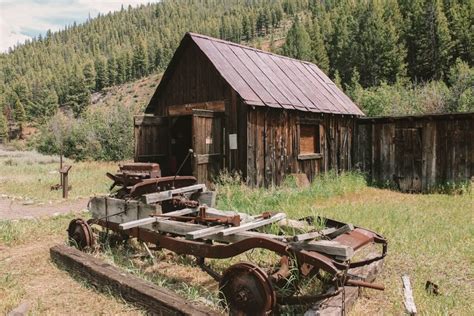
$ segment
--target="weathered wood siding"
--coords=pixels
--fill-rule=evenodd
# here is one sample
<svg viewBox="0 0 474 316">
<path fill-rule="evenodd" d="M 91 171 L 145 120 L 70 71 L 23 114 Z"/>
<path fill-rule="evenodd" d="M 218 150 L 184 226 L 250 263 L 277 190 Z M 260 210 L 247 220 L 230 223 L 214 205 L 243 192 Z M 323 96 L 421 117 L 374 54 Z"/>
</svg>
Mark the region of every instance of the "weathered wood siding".
<svg viewBox="0 0 474 316">
<path fill-rule="evenodd" d="M 474 113 L 460 114 L 430 115 L 413 117 L 375 118 L 364 118 L 358 120 L 356 134 L 355 157 L 354 161 L 355 167 L 367 172 L 371 180 L 377 184 L 398 186 L 402 191 L 427 192 L 439 185 L 464 181 L 468 181 L 474 174 Z"/>
<path fill-rule="evenodd" d="M 169 134 L 167 120 L 166 118 L 151 116 L 136 116 L 134 119 L 134 139 L 135 143 L 134 150 L 134 160 L 137 162 L 156 162 L 163 164 L 169 154 Z"/>
<path fill-rule="evenodd" d="M 348 116 L 319 114 L 263 108 L 249 109 L 247 116 L 247 129 L 246 138 L 247 142 L 246 159 L 246 175 L 247 183 L 251 185 L 264 186 L 279 185 L 287 174 L 294 173 L 305 173 L 311 181 L 319 174 L 332 169 L 336 172 L 351 169 L 352 154 L 353 132 L 355 125 L 355 118 Z M 315 158 L 305 159 L 299 157 L 300 147 L 300 123 L 321 125 L 320 133 L 321 155 Z"/>
<path fill-rule="evenodd" d="M 168 116 L 168 106 L 213 101 L 218 101 L 230 98 L 231 91 L 229 85 L 224 81 L 215 68 L 201 51 L 192 43 L 188 41 L 184 50 L 181 50 L 181 56 L 174 60 L 175 65 L 170 64 L 169 68 L 173 67 L 173 71 L 166 80 L 166 84 L 158 87 L 162 94 L 160 98 L 152 98 L 150 103 L 155 110 L 154 114 L 160 116 Z M 161 80 L 165 81 L 165 77 Z"/>
</svg>

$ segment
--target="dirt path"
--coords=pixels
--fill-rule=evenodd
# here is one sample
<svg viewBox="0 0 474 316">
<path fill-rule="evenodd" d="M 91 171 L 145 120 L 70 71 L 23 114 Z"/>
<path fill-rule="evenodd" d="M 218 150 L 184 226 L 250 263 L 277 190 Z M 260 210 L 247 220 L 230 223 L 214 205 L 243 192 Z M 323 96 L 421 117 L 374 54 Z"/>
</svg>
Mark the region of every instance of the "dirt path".
<svg viewBox="0 0 474 316">
<path fill-rule="evenodd" d="M 34 314 L 51 315 L 62 315 L 66 314 L 75 315 L 139 315 L 143 313 L 133 307 L 110 295 L 103 295 L 73 279 L 66 271 L 59 269 L 51 261 L 49 255 L 49 247 L 61 242 L 61 238 L 54 240 L 40 241 L 10 248 L 0 246 L 0 314 L 5 314 L 22 303 L 28 304 L 30 312 Z M 15 285 L 2 284 L 3 280 L 14 280 Z"/>
<path fill-rule="evenodd" d="M 47 203 L 40 205 L 24 205 L 22 201 L 14 200 L 6 198 L 0 198 L 0 220 L 25 219 L 29 219 L 76 212 L 86 209 L 88 201 L 87 198 L 59 202 Z"/>
</svg>

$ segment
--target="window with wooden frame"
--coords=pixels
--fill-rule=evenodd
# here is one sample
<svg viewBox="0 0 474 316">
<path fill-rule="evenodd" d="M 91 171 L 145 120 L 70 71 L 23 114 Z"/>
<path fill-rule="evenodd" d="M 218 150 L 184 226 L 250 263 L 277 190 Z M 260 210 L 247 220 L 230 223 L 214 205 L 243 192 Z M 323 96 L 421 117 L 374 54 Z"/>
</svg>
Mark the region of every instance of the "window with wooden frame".
<svg viewBox="0 0 474 316">
<path fill-rule="evenodd" d="M 321 126 L 318 124 L 299 124 L 299 151 L 298 158 L 299 160 L 316 159 L 323 157 L 321 151 L 320 132 Z"/>
</svg>

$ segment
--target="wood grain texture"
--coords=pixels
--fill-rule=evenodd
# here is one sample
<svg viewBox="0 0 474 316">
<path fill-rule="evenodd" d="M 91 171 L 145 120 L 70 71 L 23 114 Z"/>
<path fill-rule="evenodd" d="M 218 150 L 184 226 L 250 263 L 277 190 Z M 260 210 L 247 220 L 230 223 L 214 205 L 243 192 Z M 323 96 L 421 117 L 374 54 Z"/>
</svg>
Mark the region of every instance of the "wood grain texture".
<svg viewBox="0 0 474 316">
<path fill-rule="evenodd" d="M 72 274 L 86 280 L 96 288 L 107 293 L 111 292 L 132 303 L 146 310 L 153 315 L 220 315 L 220 314 L 201 304 L 187 300 L 173 292 L 164 288 L 159 287 L 152 283 L 136 277 L 111 265 L 106 263 L 101 260 L 74 248 L 63 245 L 58 245 L 50 248 L 50 253 L 51 259 L 61 267 L 65 268 Z"/>
<path fill-rule="evenodd" d="M 428 192 L 436 187 L 450 183 L 459 183 L 469 181 L 474 173 L 474 113 L 465 113 L 461 114 L 446 114 L 399 117 L 369 118 L 357 120 L 355 136 L 354 164 L 361 170 L 368 173 L 371 182 L 381 185 L 390 185 L 406 192 Z"/>
</svg>

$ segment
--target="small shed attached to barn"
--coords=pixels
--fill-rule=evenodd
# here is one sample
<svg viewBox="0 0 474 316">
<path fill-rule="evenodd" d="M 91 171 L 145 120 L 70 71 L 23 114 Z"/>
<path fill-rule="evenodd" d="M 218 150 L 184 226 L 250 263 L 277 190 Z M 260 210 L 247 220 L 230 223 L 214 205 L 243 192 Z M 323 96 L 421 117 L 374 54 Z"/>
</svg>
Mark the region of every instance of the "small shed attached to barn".
<svg viewBox="0 0 474 316">
<path fill-rule="evenodd" d="M 180 174 L 193 174 L 202 182 L 209 182 L 223 169 L 239 171 L 250 185 L 265 186 L 280 184 L 286 175 L 292 173 L 305 173 L 311 181 L 319 173 L 333 169 L 337 171 L 351 169 L 354 131 L 357 117 L 364 116 L 363 112 L 314 64 L 277 55 L 252 48 L 197 34 L 187 33 L 183 38 L 146 109 L 146 115 L 135 118 L 135 161 L 160 162 L 163 174 L 174 174 L 190 149 L 194 151 L 193 157 L 185 163 Z"/>
<path fill-rule="evenodd" d="M 421 115 L 363 118 L 358 120 L 355 139 L 354 163 L 357 168 L 367 173 L 370 181 L 378 185 L 395 187 L 404 192 L 430 192 L 444 186 L 455 186 L 460 183 L 470 182 L 474 174 L 474 113 L 465 113 L 429 114 Z"/>
</svg>

